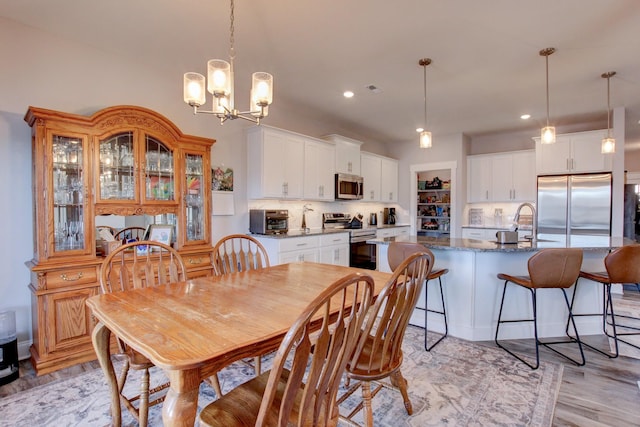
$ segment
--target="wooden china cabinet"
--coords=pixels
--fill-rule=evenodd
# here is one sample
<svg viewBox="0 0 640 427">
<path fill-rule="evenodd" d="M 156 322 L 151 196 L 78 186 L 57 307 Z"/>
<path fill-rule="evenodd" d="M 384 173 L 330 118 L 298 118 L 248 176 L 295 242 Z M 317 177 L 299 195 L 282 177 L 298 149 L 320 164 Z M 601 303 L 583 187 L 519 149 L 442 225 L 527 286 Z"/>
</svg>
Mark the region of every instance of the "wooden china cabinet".
<svg viewBox="0 0 640 427">
<path fill-rule="evenodd" d="M 31 272 L 33 344 L 31 348 L 31 360 L 38 375 L 96 358 L 90 337 L 95 322 L 85 304 L 86 299 L 99 293 L 99 271 L 103 257 L 96 252 L 95 216 L 112 214 L 121 216 L 148 215 L 173 227 L 175 239 L 173 245 L 182 255 L 190 277 L 212 274 L 210 230 L 211 198 L 210 153 L 214 140 L 184 134 L 170 121 L 154 111 L 134 106 L 117 106 L 104 109 L 89 117 L 32 107 L 26 112 L 25 121 L 32 127 L 34 235 L 34 257 L 26 263 Z"/>
</svg>

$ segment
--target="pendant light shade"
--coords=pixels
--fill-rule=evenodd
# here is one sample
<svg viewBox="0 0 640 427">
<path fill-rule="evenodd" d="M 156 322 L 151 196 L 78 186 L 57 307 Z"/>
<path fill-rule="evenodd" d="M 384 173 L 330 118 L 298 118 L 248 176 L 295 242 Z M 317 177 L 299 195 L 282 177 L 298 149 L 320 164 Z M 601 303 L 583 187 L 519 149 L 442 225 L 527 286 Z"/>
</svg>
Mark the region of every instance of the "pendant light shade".
<svg viewBox="0 0 640 427">
<path fill-rule="evenodd" d="M 419 144 L 420 148 L 432 148 L 432 137 L 431 133 L 427 129 L 427 100 L 426 77 L 426 67 L 431 64 L 432 60 L 429 58 L 423 58 L 419 60 L 419 65 L 423 68 L 424 86 L 423 84 L 424 92 L 424 124 L 422 129 L 419 129 L 420 135 Z"/>
<path fill-rule="evenodd" d="M 546 126 L 542 128 L 541 133 L 541 144 L 551 144 L 556 142 L 556 132 L 555 127 L 549 125 L 549 80 L 548 61 L 548 57 L 555 52 L 555 48 L 551 47 L 542 50 L 539 52 L 540 56 L 544 56 L 546 60 Z"/>
<path fill-rule="evenodd" d="M 610 78 L 614 76 L 616 73 L 615 71 L 611 71 L 602 74 L 601 77 L 607 79 L 607 137 L 602 139 L 601 152 L 605 154 L 615 153 L 615 139 L 611 135 L 610 130 L 611 132 L 610 121 L 611 116 L 610 99 Z"/>
</svg>

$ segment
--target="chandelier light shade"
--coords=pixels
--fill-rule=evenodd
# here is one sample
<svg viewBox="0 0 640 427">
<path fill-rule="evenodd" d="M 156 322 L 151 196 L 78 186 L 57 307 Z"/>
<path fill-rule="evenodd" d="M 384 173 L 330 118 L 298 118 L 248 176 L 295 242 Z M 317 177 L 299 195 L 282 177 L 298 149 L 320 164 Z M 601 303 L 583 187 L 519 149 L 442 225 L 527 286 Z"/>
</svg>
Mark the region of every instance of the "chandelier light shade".
<svg viewBox="0 0 640 427">
<path fill-rule="evenodd" d="M 190 72 L 184 74 L 183 85 L 183 101 L 193 108 L 194 114 L 202 113 L 215 115 L 219 119 L 221 124 L 228 120 L 233 120 L 239 118 L 259 124 L 261 119 L 268 115 L 268 106 L 273 102 L 273 76 L 265 72 L 255 72 L 252 76 L 252 87 L 250 92 L 249 111 L 240 111 L 235 108 L 234 95 L 234 61 L 235 57 L 234 42 L 234 13 L 235 7 L 234 0 L 230 1 L 230 40 L 229 61 L 214 59 L 207 61 L 207 78 L 198 73 Z M 213 105 L 211 111 L 204 111 L 199 109 L 206 102 L 205 81 L 206 83 L 206 91 L 213 95 Z"/>
<path fill-rule="evenodd" d="M 555 48 L 552 47 L 543 49 L 539 52 L 540 56 L 544 56 L 546 61 L 546 126 L 542 128 L 541 133 L 541 144 L 551 144 L 556 142 L 556 132 L 555 128 L 549 124 L 549 75 L 548 60 L 549 56 L 555 52 Z"/>
<path fill-rule="evenodd" d="M 611 135 L 611 131 L 610 120 L 611 116 L 610 97 L 610 78 L 616 75 L 616 71 L 611 71 L 604 73 L 600 76 L 607 79 L 607 137 L 602 139 L 601 152 L 605 154 L 615 153 L 615 139 Z"/>
<path fill-rule="evenodd" d="M 432 60 L 429 58 L 423 58 L 419 60 L 419 65 L 423 67 L 424 93 L 424 127 L 420 131 L 420 135 L 419 144 L 420 148 L 432 148 L 432 134 L 427 129 L 427 99 L 426 76 L 426 67 L 431 64 Z"/>
</svg>

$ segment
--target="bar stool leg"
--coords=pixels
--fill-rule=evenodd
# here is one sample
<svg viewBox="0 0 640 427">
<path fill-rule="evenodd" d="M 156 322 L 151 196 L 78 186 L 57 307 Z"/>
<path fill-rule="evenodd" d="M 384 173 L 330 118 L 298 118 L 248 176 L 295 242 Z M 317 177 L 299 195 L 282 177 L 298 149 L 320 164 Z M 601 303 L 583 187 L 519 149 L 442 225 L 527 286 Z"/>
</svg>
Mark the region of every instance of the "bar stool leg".
<svg viewBox="0 0 640 427">
<path fill-rule="evenodd" d="M 442 308 L 442 311 L 431 309 L 428 308 L 428 287 L 429 281 L 427 280 L 425 284 L 425 311 L 424 309 L 425 317 L 425 328 L 424 345 L 426 351 L 430 351 L 445 338 L 448 334 L 448 326 L 446 314 L 446 308 L 444 298 L 441 276 L 438 277 L 438 278 Z M 440 314 L 443 316 L 445 325 L 445 330 L 443 335 L 429 347 L 427 338 L 428 334 L 427 321 L 428 316 L 428 312 Z"/>
</svg>

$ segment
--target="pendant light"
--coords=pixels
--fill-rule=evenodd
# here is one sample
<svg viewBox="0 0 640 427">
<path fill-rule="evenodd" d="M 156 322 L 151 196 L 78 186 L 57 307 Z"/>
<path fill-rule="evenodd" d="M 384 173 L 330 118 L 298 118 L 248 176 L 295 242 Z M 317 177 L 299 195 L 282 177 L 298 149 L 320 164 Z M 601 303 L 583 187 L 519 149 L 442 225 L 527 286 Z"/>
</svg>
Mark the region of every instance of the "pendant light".
<svg viewBox="0 0 640 427">
<path fill-rule="evenodd" d="M 213 95 L 213 107 L 211 111 L 203 111 L 198 109 L 206 102 L 205 91 L 205 77 L 198 73 L 189 72 L 184 74 L 183 85 L 183 92 L 184 102 L 193 108 L 194 114 L 202 113 L 216 115 L 222 125 L 226 120 L 233 120 L 239 118 L 260 124 L 260 120 L 268 115 L 268 106 L 272 103 L 273 93 L 273 78 L 271 74 L 264 72 L 255 72 L 252 76 L 252 85 L 250 96 L 249 111 L 240 111 L 234 107 L 234 67 L 235 51 L 234 46 L 235 34 L 235 7 L 234 0 L 230 0 L 230 38 L 229 61 L 214 59 L 207 62 L 208 74 L 206 90 Z"/>
<path fill-rule="evenodd" d="M 555 127 L 549 125 L 549 80 L 548 61 L 548 57 L 555 52 L 555 48 L 551 47 L 543 49 L 539 52 L 540 56 L 544 56 L 546 60 L 546 126 L 542 128 L 541 133 L 541 144 L 552 144 L 556 142 L 556 132 Z"/>
<path fill-rule="evenodd" d="M 616 71 L 611 71 L 602 74 L 601 77 L 607 79 L 607 137 L 603 138 L 601 148 L 601 153 L 606 154 L 615 153 L 615 139 L 611 135 L 610 119 L 611 115 L 610 100 L 610 78 L 616 75 Z"/>
<path fill-rule="evenodd" d="M 427 100 L 426 77 L 426 67 L 431 64 L 432 60 L 429 58 L 423 58 L 419 60 L 419 65 L 423 67 L 424 83 L 424 128 L 419 130 L 420 134 L 420 148 L 432 148 L 432 137 L 431 133 L 427 129 Z"/>
</svg>

